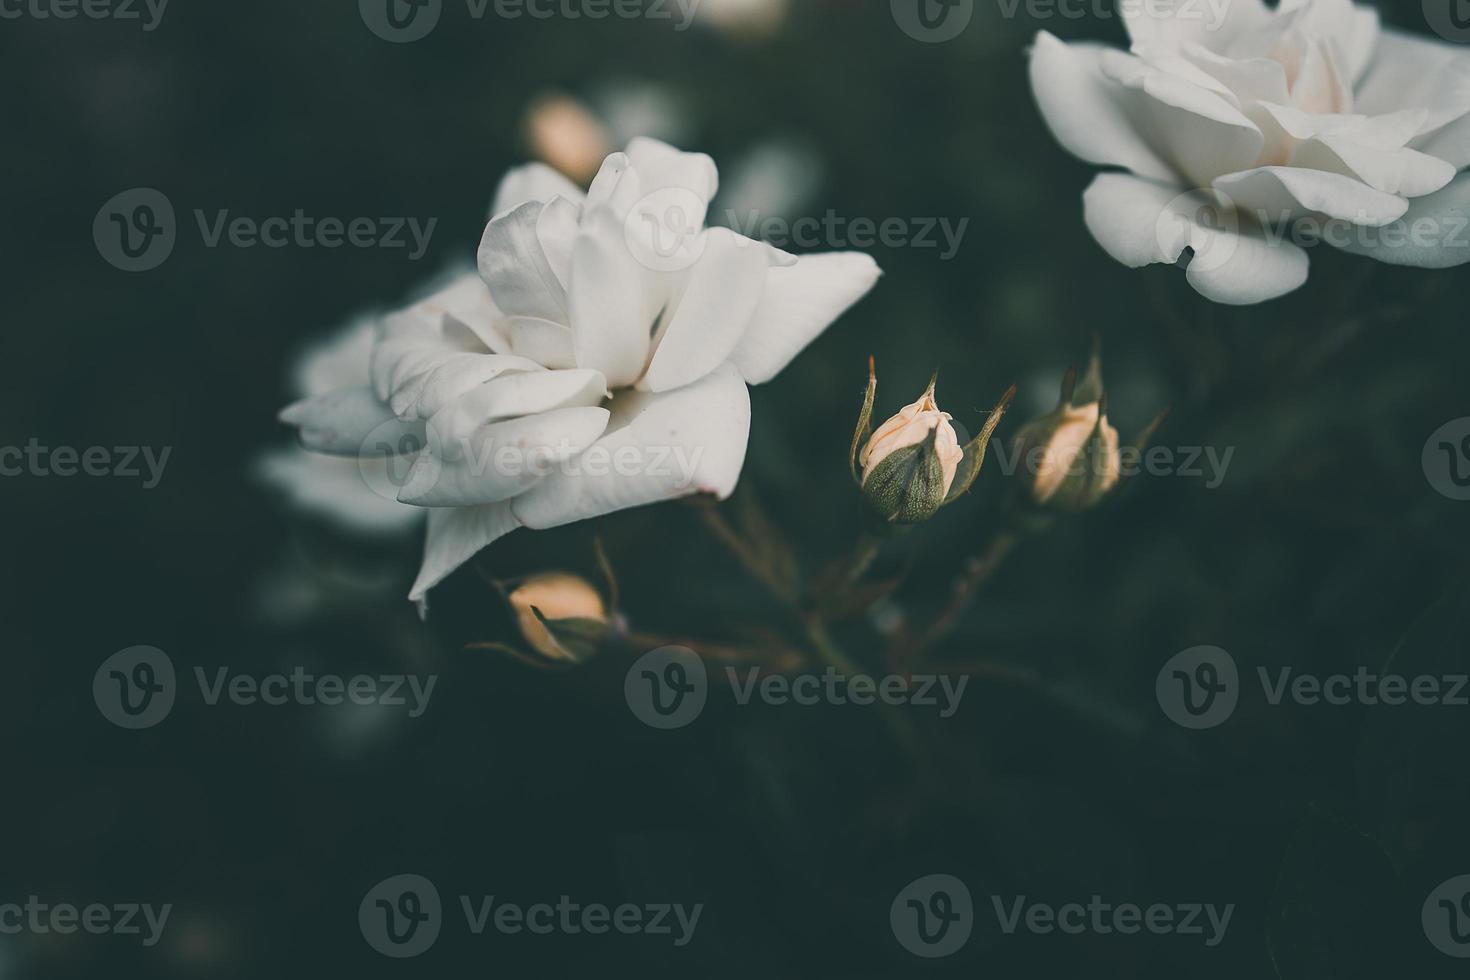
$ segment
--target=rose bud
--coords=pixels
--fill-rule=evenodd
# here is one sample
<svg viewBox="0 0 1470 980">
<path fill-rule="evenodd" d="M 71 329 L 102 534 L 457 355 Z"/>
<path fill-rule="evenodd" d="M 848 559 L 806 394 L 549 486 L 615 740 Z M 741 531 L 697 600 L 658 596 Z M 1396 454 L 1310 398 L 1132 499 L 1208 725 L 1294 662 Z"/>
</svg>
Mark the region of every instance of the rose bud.
<svg viewBox="0 0 1470 980">
<path fill-rule="evenodd" d="M 1018 476 L 1028 502 L 1038 509 L 1077 513 L 1095 506 L 1120 483 L 1122 463 L 1119 434 L 1107 420 L 1107 401 L 1102 382 L 1099 345 L 1095 340 L 1086 375 L 1078 384 L 1076 368 L 1070 368 L 1063 380 L 1060 402 L 1054 410 L 1024 425 L 1016 437 L 1014 457 L 1020 461 Z M 1160 416 L 1139 438 L 1140 446 L 1164 416 Z"/>
<path fill-rule="evenodd" d="M 854 437 L 850 462 L 854 478 L 873 512 L 887 524 L 908 525 L 928 519 L 941 507 L 969 490 L 979 470 L 987 443 L 1014 392 L 1014 386 L 998 404 L 978 436 L 962 447 L 951 423 L 952 415 L 939 409 L 935 397 L 937 373 L 921 396 L 867 435 L 876 388 L 876 378 L 870 358 L 870 377 L 865 401 Z"/>
<path fill-rule="evenodd" d="M 546 572 L 529 577 L 506 595 L 524 640 L 537 652 L 554 661 L 577 663 L 587 660 L 608 632 L 608 615 L 603 596 L 586 580 L 567 572 Z"/>
</svg>

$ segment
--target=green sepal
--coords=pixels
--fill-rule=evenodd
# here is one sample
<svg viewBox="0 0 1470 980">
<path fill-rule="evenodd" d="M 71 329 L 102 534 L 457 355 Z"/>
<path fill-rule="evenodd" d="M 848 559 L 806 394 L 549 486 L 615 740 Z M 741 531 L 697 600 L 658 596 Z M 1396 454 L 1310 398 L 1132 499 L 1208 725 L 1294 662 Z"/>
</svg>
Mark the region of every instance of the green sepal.
<svg viewBox="0 0 1470 980">
<path fill-rule="evenodd" d="M 849 465 L 852 478 L 855 484 L 862 486 L 862 479 L 857 467 L 857 459 L 860 448 L 871 434 L 871 419 L 877 384 L 875 370 L 874 358 L 869 356 L 869 377 L 864 399 L 851 444 Z"/>
<path fill-rule="evenodd" d="M 940 506 L 946 505 L 968 492 L 980 472 L 991 437 L 1017 391 L 1017 387 L 1013 384 L 1003 395 L 990 414 L 979 433 L 964 445 L 964 454 L 957 467 L 955 476 L 949 492 Z"/>
</svg>

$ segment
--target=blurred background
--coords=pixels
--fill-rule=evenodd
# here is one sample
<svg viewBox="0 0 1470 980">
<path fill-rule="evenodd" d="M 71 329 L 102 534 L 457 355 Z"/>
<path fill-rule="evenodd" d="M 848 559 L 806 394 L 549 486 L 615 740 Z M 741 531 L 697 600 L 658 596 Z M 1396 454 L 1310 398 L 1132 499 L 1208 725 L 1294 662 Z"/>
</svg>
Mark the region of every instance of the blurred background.
<svg viewBox="0 0 1470 980">
<path fill-rule="evenodd" d="M 8 631 L 0 708 L 6 752 L 0 901 L 173 904 L 157 945 L 118 935 L 0 935 L 0 977 L 514 976 L 891 977 L 919 975 L 1328 978 L 1453 975 L 1419 924 L 1425 895 L 1470 867 L 1467 709 L 1272 704 L 1249 682 L 1229 723 L 1195 732 L 1170 723 L 1155 698 L 1155 675 L 1176 652 L 1205 643 L 1228 650 L 1243 673 L 1470 670 L 1464 569 L 1470 505 L 1435 491 L 1420 460 L 1431 433 L 1470 412 L 1463 272 L 1399 269 L 1315 248 L 1308 284 L 1283 300 L 1240 310 L 1208 305 L 1173 268 L 1126 269 L 1107 257 L 1082 226 L 1080 195 L 1093 173 L 1054 144 L 1031 102 L 1023 54 L 1036 30 L 1124 44 L 1111 4 L 1077 5 L 1073 16 L 978 0 L 966 29 L 940 44 L 910 37 L 887 3 L 851 0 L 705 0 L 662 17 L 510 19 L 447 0 L 433 32 L 408 44 L 385 41 L 352 4 L 171 2 L 156 20 L 21 17 L 0 22 L 5 111 L 1 445 L 171 447 L 163 478 L 5 477 L 1 594 Z M 864 708 L 744 706 L 720 697 L 687 729 L 656 732 L 627 711 L 621 681 L 637 650 L 551 673 L 464 644 L 515 641 L 514 625 L 485 581 L 468 568 L 443 585 L 426 625 L 404 598 L 421 549 L 415 528 L 349 527 L 292 504 L 279 473 L 292 440 L 274 414 L 299 392 L 298 357 L 352 318 L 399 303 L 474 254 L 496 182 L 510 165 L 541 156 L 584 180 L 604 150 L 644 133 L 712 154 L 722 170 L 715 215 L 965 222 L 957 247 L 869 245 L 885 278 L 774 382 L 753 391 L 753 430 L 742 484 L 813 575 L 851 546 L 861 514 L 845 459 L 871 353 L 879 366 L 878 418 L 915 398 L 937 364 L 941 404 L 972 432 L 1009 383 L 1020 390 L 999 438 L 1054 404 L 1062 374 L 1101 334 L 1111 417 L 1126 437 L 1171 405 L 1157 443 L 1234 450 L 1225 478 L 1139 477 L 1102 505 L 1023 543 L 933 659 L 982 666 L 953 717 L 918 716 L 921 765 Z M 657 633 L 762 643 L 781 613 L 684 504 L 503 539 L 478 564 L 496 578 L 558 568 L 594 575 L 593 534 L 602 536 L 630 623 Z M 992 461 L 969 497 L 884 549 L 875 575 L 908 574 L 892 603 L 834 628 L 852 658 L 880 671 L 883 614 L 925 622 L 996 525 L 1007 483 Z M 471 935 L 459 917 L 457 895 L 554 902 L 564 893 L 584 903 L 705 903 L 695 940 L 681 948 L 658 936 Z M 1228 934 L 1213 948 L 1193 936 L 1000 934 L 988 896 L 1087 902 L 1095 893 L 1116 902 L 1234 904 Z M 226 666 L 232 672 L 435 675 L 429 710 L 206 704 L 188 678 Z M 195 212 L 436 220 L 427 248 L 208 247 Z M 435 881 L 448 919 L 435 947 L 412 961 L 381 957 L 358 930 L 358 904 L 379 881 L 406 872 Z M 135 644 L 166 651 L 185 691 L 164 723 L 132 732 L 108 722 L 89 693 L 100 663 Z M 976 932 L 946 959 L 915 958 L 890 929 L 890 903 L 910 881 L 937 872 L 963 879 L 976 901 Z M 179 215 L 177 245 L 156 269 L 125 273 L 98 254 L 92 224 L 104 202 L 134 187 L 160 190 Z M 1385 22 L 1425 32 L 1418 3 L 1382 5 Z"/>
</svg>

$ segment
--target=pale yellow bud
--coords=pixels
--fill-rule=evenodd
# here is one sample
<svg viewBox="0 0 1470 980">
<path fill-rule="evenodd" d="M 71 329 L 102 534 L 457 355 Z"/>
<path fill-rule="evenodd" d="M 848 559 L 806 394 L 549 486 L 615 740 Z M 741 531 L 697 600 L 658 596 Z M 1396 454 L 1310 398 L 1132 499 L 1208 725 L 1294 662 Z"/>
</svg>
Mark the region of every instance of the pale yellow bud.
<svg viewBox="0 0 1470 980">
<path fill-rule="evenodd" d="M 608 617 L 603 598 L 591 584 L 576 575 L 563 572 L 547 572 L 530 577 L 506 596 L 516 616 L 519 628 L 526 642 L 542 654 L 553 659 L 568 660 L 578 659 L 555 638 L 542 620 L 554 621 L 572 619 L 606 622 Z"/>
<path fill-rule="evenodd" d="M 567 96 L 553 95 L 538 99 L 529 109 L 525 121 L 526 138 L 534 155 L 578 183 L 586 183 L 593 177 L 611 150 L 606 133 L 602 125 L 583 104 Z"/>
<path fill-rule="evenodd" d="M 1094 401 L 1079 405 L 1064 404 L 1051 413 L 1024 427 L 1017 440 L 1021 453 L 1022 475 L 1034 504 L 1069 510 L 1080 510 L 1093 506 L 1119 482 L 1122 469 L 1118 431 L 1102 416 L 1100 403 Z"/>
<path fill-rule="evenodd" d="M 927 440 L 931 431 L 935 433 L 935 451 L 939 459 L 943 477 L 943 494 L 947 494 L 964 453 L 950 420 L 952 416 L 938 408 L 934 395 L 933 382 L 919 399 L 903 408 L 876 429 L 863 447 L 859 456 L 863 484 L 881 462 L 898 450 L 921 444 Z"/>
</svg>

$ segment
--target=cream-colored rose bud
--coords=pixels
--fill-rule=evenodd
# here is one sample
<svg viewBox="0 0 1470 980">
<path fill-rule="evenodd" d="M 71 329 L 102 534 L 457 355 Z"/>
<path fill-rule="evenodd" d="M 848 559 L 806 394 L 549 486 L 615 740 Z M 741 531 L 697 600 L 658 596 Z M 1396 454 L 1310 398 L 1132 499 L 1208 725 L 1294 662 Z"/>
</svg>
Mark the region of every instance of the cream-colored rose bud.
<svg viewBox="0 0 1470 980">
<path fill-rule="evenodd" d="M 914 524 L 928 519 L 944 504 L 964 455 L 950 421 L 951 416 L 939 409 L 934 397 L 933 380 L 922 396 L 882 424 L 866 441 L 858 457 L 861 474 L 859 482 L 868 505 L 885 523 L 901 525 Z"/>
<path fill-rule="evenodd" d="M 938 458 L 943 478 L 943 495 L 948 493 L 963 454 L 949 414 L 940 410 L 935 399 L 935 380 L 918 399 L 904 407 L 875 430 L 860 452 L 859 461 L 862 471 L 862 482 L 865 486 L 875 469 L 897 450 L 922 444 L 934 433 L 934 451 Z"/>
<path fill-rule="evenodd" d="M 590 583 L 576 575 L 564 572 L 547 572 L 530 577 L 508 594 L 507 599 L 516 617 L 518 626 L 526 642 L 538 652 L 551 659 L 581 662 L 590 651 L 579 648 L 582 641 L 599 632 L 596 627 L 609 621 L 603 596 Z"/>
<path fill-rule="evenodd" d="M 1081 511 L 1096 505 L 1120 482 L 1122 465 L 1119 433 L 1107 420 L 1107 399 L 1103 388 L 1100 348 L 1096 338 L 1086 373 L 1079 384 L 1075 368 L 1069 369 L 1063 381 L 1060 401 L 1057 408 L 1022 427 L 1015 440 L 1015 456 L 1019 461 L 1018 477 L 1031 504 L 1039 508 L 1066 511 Z"/>
<path fill-rule="evenodd" d="M 1122 469 L 1118 431 L 1108 423 L 1101 401 L 1082 405 L 1066 404 L 1023 427 L 1017 437 L 1021 467 L 1020 474 L 1031 502 L 1038 506 L 1070 511 L 1084 510 L 1095 505 L 1119 482 Z"/>
</svg>

